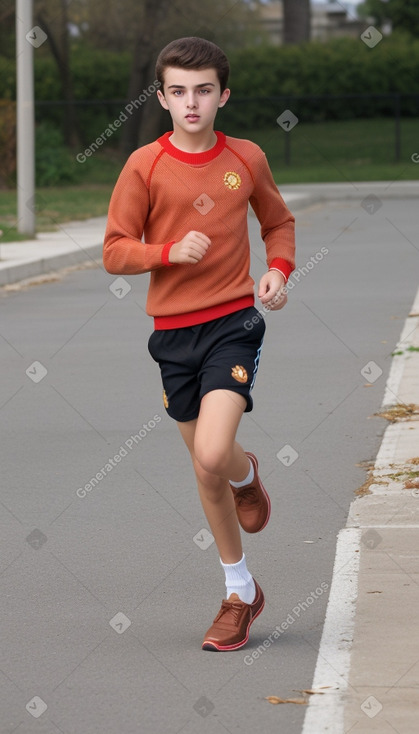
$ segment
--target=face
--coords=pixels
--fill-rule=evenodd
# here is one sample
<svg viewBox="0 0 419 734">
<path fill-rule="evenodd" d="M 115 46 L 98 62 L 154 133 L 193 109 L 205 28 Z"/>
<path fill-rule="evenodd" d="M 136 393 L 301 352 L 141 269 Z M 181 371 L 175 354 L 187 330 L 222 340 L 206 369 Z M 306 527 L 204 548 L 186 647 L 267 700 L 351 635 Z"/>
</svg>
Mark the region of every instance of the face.
<svg viewBox="0 0 419 734">
<path fill-rule="evenodd" d="M 200 132 L 212 126 L 218 109 L 224 106 L 230 96 L 230 90 L 226 89 L 221 95 L 219 81 L 215 69 L 195 70 L 188 70 L 169 67 L 164 71 L 164 79 L 163 92 L 158 90 L 157 95 L 162 106 L 170 112 L 174 125 L 189 133 Z"/>
</svg>

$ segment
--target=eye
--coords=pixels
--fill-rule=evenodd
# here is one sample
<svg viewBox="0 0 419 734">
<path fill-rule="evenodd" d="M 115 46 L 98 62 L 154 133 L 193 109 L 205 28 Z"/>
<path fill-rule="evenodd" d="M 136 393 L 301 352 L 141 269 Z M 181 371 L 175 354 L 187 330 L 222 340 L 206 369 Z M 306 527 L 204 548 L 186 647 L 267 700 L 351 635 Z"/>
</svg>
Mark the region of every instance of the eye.
<svg viewBox="0 0 419 734">
<path fill-rule="evenodd" d="M 209 94 L 210 92 L 210 90 L 208 89 L 201 89 L 200 92 L 205 95 L 205 94 Z"/>
</svg>

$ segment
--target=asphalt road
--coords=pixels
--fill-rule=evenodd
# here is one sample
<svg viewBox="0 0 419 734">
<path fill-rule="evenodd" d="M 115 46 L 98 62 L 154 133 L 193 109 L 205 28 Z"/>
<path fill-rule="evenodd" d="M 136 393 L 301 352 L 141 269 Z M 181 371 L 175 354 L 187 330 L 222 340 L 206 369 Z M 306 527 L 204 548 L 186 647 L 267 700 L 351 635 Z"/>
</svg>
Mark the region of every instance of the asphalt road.
<svg viewBox="0 0 419 734">
<path fill-rule="evenodd" d="M 317 205 L 298 213 L 298 272 L 285 310 L 266 315 L 267 331 L 254 394 L 255 409 L 243 419 L 238 439 L 258 456 L 262 477 L 272 498 L 273 516 L 263 534 L 243 537 L 249 568 L 263 588 L 268 603 L 253 627 L 248 646 L 230 654 L 201 652 L 202 636 L 218 610 L 224 591 L 224 578 L 197 495 L 186 449 L 162 405 L 160 375 L 145 346 L 153 325 L 144 308 L 148 276 L 125 278 L 132 290 L 99 268 L 73 271 L 61 279 L 9 293 L 0 298 L 2 378 L 0 388 L 1 454 L 1 534 L 0 599 L 3 633 L 0 665 L 1 733 L 36 734 L 178 734 L 252 732 L 300 734 L 306 706 L 269 704 L 266 695 L 294 696 L 311 685 L 334 562 L 336 534 L 345 523 L 350 502 L 367 475 L 359 463 L 374 460 L 386 422 L 372 415 L 380 408 L 393 351 L 418 285 L 417 205 L 414 200 L 386 200 L 366 208 L 356 201 Z M 254 278 L 264 272 L 264 252 L 255 218 L 250 218 Z"/>
</svg>

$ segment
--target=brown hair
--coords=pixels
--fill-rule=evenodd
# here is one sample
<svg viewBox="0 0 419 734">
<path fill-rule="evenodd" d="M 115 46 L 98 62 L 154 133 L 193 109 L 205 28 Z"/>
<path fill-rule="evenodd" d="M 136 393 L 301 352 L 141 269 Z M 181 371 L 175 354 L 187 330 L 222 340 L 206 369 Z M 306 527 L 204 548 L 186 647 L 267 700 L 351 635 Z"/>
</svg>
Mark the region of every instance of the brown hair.
<svg viewBox="0 0 419 734">
<path fill-rule="evenodd" d="M 220 83 L 220 89 L 221 93 L 226 89 L 230 70 L 228 59 L 222 50 L 215 44 L 207 40 L 197 37 L 185 37 L 173 41 L 163 48 L 157 59 L 156 66 L 156 77 L 163 89 L 164 79 L 164 72 L 167 67 L 171 67 L 194 70 L 214 68 Z"/>
</svg>

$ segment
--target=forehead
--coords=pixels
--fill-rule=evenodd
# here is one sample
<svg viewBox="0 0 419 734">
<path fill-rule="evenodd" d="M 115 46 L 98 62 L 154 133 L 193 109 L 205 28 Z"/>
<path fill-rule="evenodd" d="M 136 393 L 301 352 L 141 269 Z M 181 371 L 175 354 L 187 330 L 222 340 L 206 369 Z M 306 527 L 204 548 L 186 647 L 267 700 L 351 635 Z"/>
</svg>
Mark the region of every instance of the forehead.
<svg viewBox="0 0 419 734">
<path fill-rule="evenodd" d="M 172 85 L 178 85 L 183 87 L 190 88 L 207 83 L 211 83 L 219 87 L 219 83 L 216 71 L 214 68 L 199 70 L 194 70 L 171 67 L 167 67 L 164 72 L 164 84 L 166 88 Z"/>
</svg>

